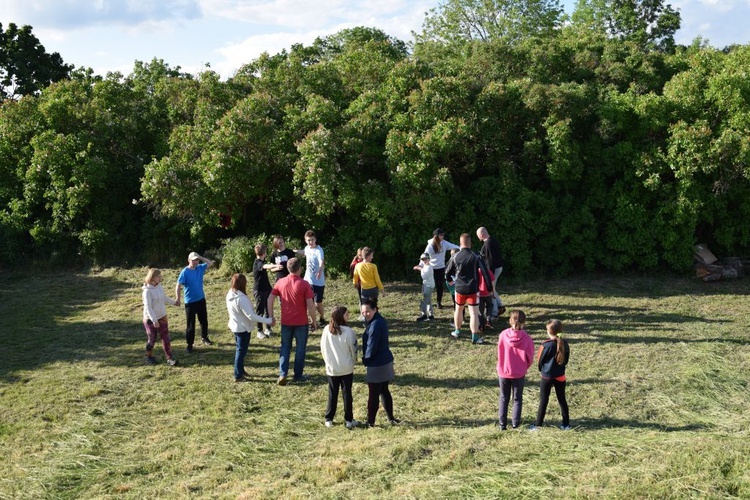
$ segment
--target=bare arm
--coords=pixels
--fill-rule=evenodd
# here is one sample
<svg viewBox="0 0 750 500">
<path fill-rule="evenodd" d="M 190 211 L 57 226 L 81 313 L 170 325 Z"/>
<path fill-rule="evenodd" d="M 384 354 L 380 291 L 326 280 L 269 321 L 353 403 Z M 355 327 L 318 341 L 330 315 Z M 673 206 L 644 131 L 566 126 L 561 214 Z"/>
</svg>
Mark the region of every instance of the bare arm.
<svg viewBox="0 0 750 500">
<path fill-rule="evenodd" d="M 312 298 L 308 298 L 306 302 L 307 302 L 307 307 L 308 315 L 311 319 L 312 323 L 312 328 L 313 330 L 317 329 L 316 311 L 315 304 Z"/>
</svg>

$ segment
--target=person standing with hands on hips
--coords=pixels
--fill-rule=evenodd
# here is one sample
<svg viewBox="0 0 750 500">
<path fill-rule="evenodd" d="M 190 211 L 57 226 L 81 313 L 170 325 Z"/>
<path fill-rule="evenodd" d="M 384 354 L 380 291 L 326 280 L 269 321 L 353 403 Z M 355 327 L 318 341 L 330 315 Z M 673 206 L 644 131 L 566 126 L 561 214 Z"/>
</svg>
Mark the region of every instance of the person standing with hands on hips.
<svg viewBox="0 0 750 500">
<path fill-rule="evenodd" d="M 208 268 L 215 263 L 211 260 L 204 257 L 195 252 L 191 252 L 188 257 L 188 265 L 180 272 L 175 290 L 176 294 L 176 300 L 180 300 L 182 290 L 184 287 L 184 304 L 187 324 L 186 333 L 187 352 L 192 354 L 195 337 L 195 321 L 197 317 L 201 327 L 202 344 L 211 346 L 213 342 L 208 338 L 208 326 L 206 302 L 203 286 L 203 278 Z"/>
</svg>

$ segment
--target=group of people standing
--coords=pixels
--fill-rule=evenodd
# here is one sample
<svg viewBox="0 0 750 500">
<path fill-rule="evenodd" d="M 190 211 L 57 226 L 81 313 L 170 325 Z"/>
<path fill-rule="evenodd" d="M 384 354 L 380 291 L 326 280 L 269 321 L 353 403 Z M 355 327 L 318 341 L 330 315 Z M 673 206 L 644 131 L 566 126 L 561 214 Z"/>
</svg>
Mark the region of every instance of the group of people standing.
<svg viewBox="0 0 750 500">
<path fill-rule="evenodd" d="M 288 384 L 292 339 L 296 344 L 292 382 L 305 382 L 309 378 L 303 373 L 309 330 L 323 325 L 320 347 L 329 387 L 325 421 L 327 427 L 333 426 L 339 393 L 343 395 L 345 428 L 351 429 L 361 424 L 353 418 L 352 385 L 357 356 L 357 338 L 349 324 L 349 311 L 343 306 L 335 306 L 327 323 L 324 318 L 323 299 L 325 289 L 324 254 L 313 231 L 306 231 L 304 251 L 287 249 L 282 236 L 274 237 L 270 264 L 266 262 L 267 248 L 263 243 L 255 246 L 256 260 L 253 266 L 253 295 L 257 309 L 247 295 L 247 277 L 242 273 L 233 274 L 226 300 L 230 329 L 235 336 L 234 380 L 239 383 L 250 379 L 243 366 L 252 330 L 256 328 L 258 338 L 269 338 L 276 323 L 274 308 L 277 296 L 281 305 L 280 323 L 279 386 Z M 496 282 L 503 267 L 499 245 L 482 226 L 476 232 L 484 247 L 478 254 L 471 250 L 471 236 L 465 233 L 460 236 L 460 246 L 444 240 L 444 230 L 436 229 L 415 269 L 420 270 L 423 282 L 420 321 L 434 319 L 431 302 L 432 290 L 437 291 L 437 307 L 441 307 L 446 282 L 455 288 L 453 337 L 459 338 L 465 307 L 469 308 L 472 344 L 484 344 L 484 339 L 479 334 L 480 289 L 499 299 Z M 363 362 L 369 391 L 366 426 L 373 426 L 381 403 L 391 424 L 397 424 L 389 384 L 395 376 L 387 322 L 378 310 L 378 296 L 385 293 L 376 265 L 372 263 L 373 249 L 362 247 L 349 268 L 358 293 L 360 318 L 366 324 L 362 339 Z M 167 302 L 179 307 L 182 290 L 184 295 L 187 353 L 193 353 L 196 317 L 200 325 L 202 343 L 210 346 L 203 277 L 213 262 L 191 251 L 186 267 L 180 272 L 173 300 L 163 292 L 161 270 L 150 268 L 143 285 L 144 325 L 147 335 L 146 362 L 154 365 L 153 347 L 160 336 L 168 364 L 178 364 L 171 350 L 166 309 Z M 513 398 L 512 428 L 519 426 L 525 375 L 535 358 L 533 342 L 523 329 L 526 318 L 522 310 L 510 313 L 510 327 L 499 334 L 497 369 L 500 383 L 499 426 L 507 429 L 507 414 L 511 393 Z M 569 428 L 568 408 L 565 398 L 565 368 L 569 355 L 568 343 L 562 339 L 562 324 L 556 319 L 547 324 L 549 340 L 541 345 L 536 357 L 542 375 L 540 405 L 534 429 L 542 425 L 550 392 L 554 386 L 563 417 L 561 428 Z M 272 288 L 266 271 L 273 271 L 277 278 Z M 299 256 L 305 255 L 306 267 L 304 280 Z M 454 252 L 449 262 L 445 263 L 445 251 Z"/>
</svg>

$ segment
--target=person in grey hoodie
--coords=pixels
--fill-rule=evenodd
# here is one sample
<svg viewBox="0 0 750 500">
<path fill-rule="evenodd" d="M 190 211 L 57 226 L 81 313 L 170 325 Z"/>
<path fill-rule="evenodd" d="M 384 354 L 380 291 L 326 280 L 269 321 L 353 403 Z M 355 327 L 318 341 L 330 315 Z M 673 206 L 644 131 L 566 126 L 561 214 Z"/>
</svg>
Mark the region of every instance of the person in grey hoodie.
<svg viewBox="0 0 750 500">
<path fill-rule="evenodd" d="M 253 305 L 246 293 L 247 280 L 244 274 L 234 274 L 231 280 L 230 289 L 226 296 L 226 303 L 229 316 L 228 328 L 235 334 L 236 348 L 234 366 L 234 376 L 235 382 L 248 381 L 248 375 L 244 368 L 244 360 L 249 347 L 250 333 L 257 322 L 272 326 L 274 322 L 272 318 L 260 316 L 255 313 Z"/>
<path fill-rule="evenodd" d="M 143 324 L 147 334 L 146 355 L 146 363 L 152 365 L 158 363 L 153 355 L 153 350 L 157 337 L 161 337 L 162 345 L 169 365 L 173 366 L 178 363 L 172 354 L 166 307 L 167 302 L 173 305 L 179 306 L 179 298 L 173 299 L 166 296 L 161 284 L 163 278 L 159 268 L 150 268 L 142 286 L 142 298 L 144 306 L 143 315 Z"/>
</svg>

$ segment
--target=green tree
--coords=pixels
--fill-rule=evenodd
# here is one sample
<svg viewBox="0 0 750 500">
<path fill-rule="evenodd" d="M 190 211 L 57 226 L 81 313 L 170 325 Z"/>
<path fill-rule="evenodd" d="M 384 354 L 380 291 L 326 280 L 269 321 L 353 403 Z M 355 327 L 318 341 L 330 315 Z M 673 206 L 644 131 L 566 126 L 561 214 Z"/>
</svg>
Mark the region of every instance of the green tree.
<svg viewBox="0 0 750 500">
<path fill-rule="evenodd" d="M 24 95 L 35 94 L 53 82 L 67 78 L 72 69 L 72 65 L 66 65 L 59 54 L 55 52 L 51 54 L 47 53 L 44 47 L 32 32 L 32 27 L 27 25 L 20 27 L 11 22 L 5 31 L 0 22 L 0 98 L 17 98 Z"/>
</svg>

